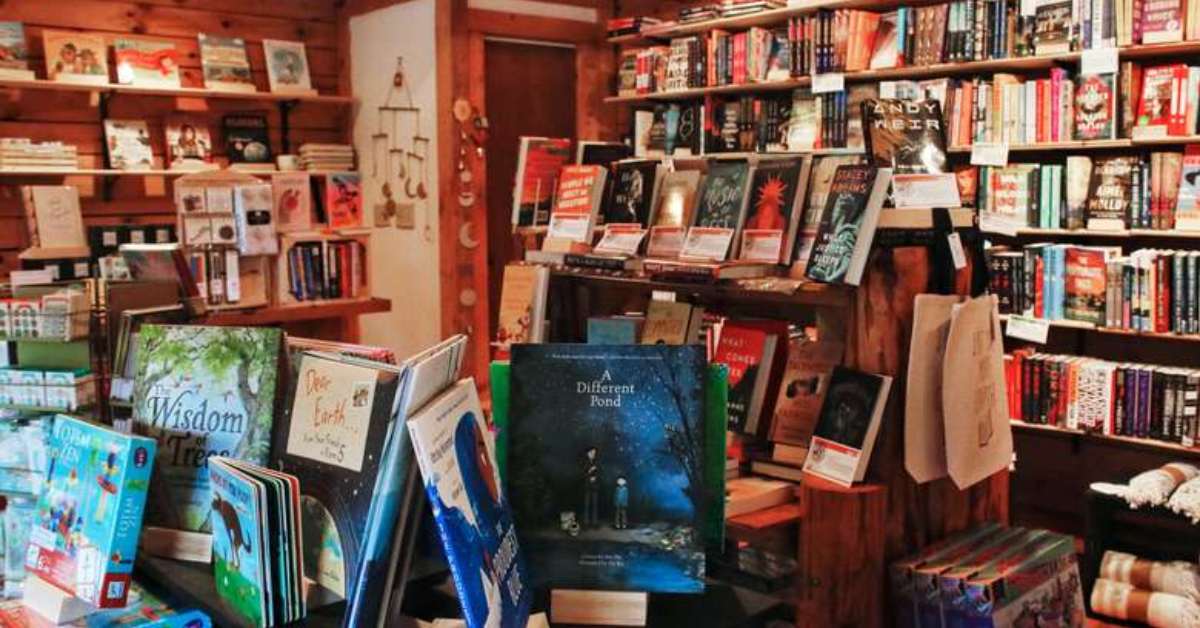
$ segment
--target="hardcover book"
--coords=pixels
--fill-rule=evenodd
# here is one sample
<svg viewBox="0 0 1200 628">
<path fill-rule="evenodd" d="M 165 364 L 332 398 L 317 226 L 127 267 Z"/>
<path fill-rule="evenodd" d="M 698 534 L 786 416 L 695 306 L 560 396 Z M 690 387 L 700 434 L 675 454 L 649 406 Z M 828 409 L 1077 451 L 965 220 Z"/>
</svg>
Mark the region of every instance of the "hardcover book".
<svg viewBox="0 0 1200 628">
<path fill-rule="evenodd" d="M 425 406 L 408 420 L 413 446 L 445 554 L 453 576 L 467 628 L 525 628 L 532 596 L 531 584 L 517 532 L 513 524 L 513 514 L 500 477 L 493 437 L 482 411 L 473 378 L 460 381 Z"/>
<path fill-rule="evenodd" d="M 658 187 L 660 166 L 658 161 L 626 161 L 615 164 L 613 184 L 610 188 L 609 197 L 604 204 L 602 215 L 604 224 L 625 223 L 637 223 L 644 227 L 649 225 Z"/>
<path fill-rule="evenodd" d="M 271 92 L 284 93 L 313 93 L 308 62 L 304 43 L 298 42 L 263 39 L 263 47 Z"/>
<path fill-rule="evenodd" d="M 206 460 L 217 453 L 261 465 L 267 462 L 278 387 L 278 362 L 282 344 L 282 331 L 269 328 L 224 327 L 147 324 L 142 326 L 137 337 L 133 414 L 134 432 L 157 439 L 159 446 L 146 523 L 172 529 L 207 532 L 212 525 Z"/>
<path fill-rule="evenodd" d="M 245 92 L 257 92 L 246 53 L 245 42 L 242 38 L 212 36 L 200 32 L 198 39 L 205 87 L 214 90 Z"/>
<path fill-rule="evenodd" d="M 1107 262 L 1112 251 L 1105 248 L 1073 246 L 1065 249 L 1065 314 L 1068 319 L 1094 323 L 1099 327 L 1105 324 L 1106 271 Z"/>
<path fill-rule="evenodd" d="M 892 168 L 896 174 L 933 173 L 946 173 L 946 148 L 943 117 L 940 103 L 934 99 L 914 101 L 894 99 L 865 99 L 862 105 L 862 112 L 867 154 L 876 166 Z"/>
<path fill-rule="evenodd" d="M 513 344 L 541 341 L 543 336 L 546 304 L 549 280 L 549 268 L 539 265 L 510 264 L 505 266 L 498 314 L 496 344 L 498 350 L 505 351 Z"/>
<path fill-rule="evenodd" d="M 892 377 L 865 373 L 838 366 L 833 369 L 803 470 L 847 487 L 864 478 L 892 381 Z"/>
<path fill-rule="evenodd" d="M 1193 231 L 1200 230 L 1200 147 L 1192 145 L 1185 148 L 1180 176 L 1179 189 L 1175 210 L 1175 228 L 1182 231 Z"/>
<path fill-rule="evenodd" d="M 808 197 L 796 238 L 793 261 L 797 268 L 802 269 L 806 267 L 816 240 L 822 215 L 837 168 L 842 165 L 851 165 L 859 163 L 860 159 L 856 156 L 826 156 L 815 159 L 811 171 L 811 179 L 807 187 Z"/>
<path fill-rule="evenodd" d="M 704 589 L 704 532 L 708 500 L 721 498 L 708 492 L 704 474 L 706 361 L 702 346 L 615 346 L 553 344 L 514 346 L 511 366 L 507 482 L 520 542 L 529 561 L 530 586 L 682 593 L 701 593 Z"/>
<path fill-rule="evenodd" d="M 580 243 L 591 245 L 593 238 L 593 230 L 599 211 L 605 189 L 607 171 L 604 167 L 596 165 L 566 165 L 560 172 L 557 192 L 543 249 L 552 250 L 560 246 L 569 249 L 569 243 Z"/>
<path fill-rule="evenodd" d="M 1133 170 L 1137 167 L 1138 158 L 1126 156 L 1095 158 L 1089 188 L 1086 209 L 1087 229 L 1118 230 L 1129 228 Z"/>
<path fill-rule="evenodd" d="M 165 131 L 167 160 L 171 169 L 192 170 L 204 170 L 213 168 L 212 161 L 213 145 L 206 119 L 196 116 L 175 115 L 167 118 Z"/>
<path fill-rule="evenodd" d="M 84 33 L 46 30 L 42 35 L 47 67 L 47 75 L 50 80 L 68 82 L 105 85 L 109 82 L 107 45 L 103 36 Z"/>
<path fill-rule="evenodd" d="M 272 164 L 272 156 L 266 115 L 259 113 L 240 113 L 224 115 L 222 122 L 226 154 L 231 164 L 247 163 L 252 164 Z"/>
<path fill-rule="evenodd" d="M 786 366 L 775 406 L 770 438 L 773 442 L 793 445 L 807 449 L 816 424 L 823 399 L 827 390 L 832 369 L 841 363 L 845 347 L 840 343 L 832 341 L 815 341 L 802 337 L 791 340 L 788 350 Z"/>
<path fill-rule="evenodd" d="M 179 53 L 174 44 L 168 41 L 120 37 L 113 40 L 113 45 L 117 80 L 118 84 L 165 88 L 177 88 L 181 87 L 179 67 Z"/>
<path fill-rule="evenodd" d="M 768 326 L 730 321 L 725 323 L 712 359 L 714 363 L 723 364 L 729 367 L 727 407 L 729 430 L 757 434 L 777 358 L 781 358 L 783 352 L 777 350 L 779 343 L 786 342 L 786 329 L 772 329 Z"/>
<path fill-rule="evenodd" d="M 1182 2 L 1178 0 L 1146 0 L 1141 7 L 1141 43 L 1146 44 L 1177 42 L 1182 40 L 1184 32 Z"/>
<path fill-rule="evenodd" d="M 359 174 L 352 172 L 345 172 L 327 175 L 326 179 L 324 204 L 328 219 L 328 228 L 335 229 L 361 227 L 363 223 L 363 202 L 361 190 L 361 182 Z"/>
<path fill-rule="evenodd" d="M 695 198 L 702 174 L 697 170 L 674 170 L 664 174 L 657 200 L 652 227 L 685 227 L 691 224 L 692 214 L 695 207 Z"/>
<path fill-rule="evenodd" d="M 278 232 L 306 231 L 312 229 L 312 197 L 310 175 L 306 173 L 289 172 L 272 175 L 272 188 Z"/>
<path fill-rule="evenodd" d="M 1175 101 L 1184 97 L 1176 95 L 1175 77 L 1181 66 L 1186 77 L 1186 66 L 1176 65 L 1147 67 L 1143 73 L 1142 90 L 1137 109 L 1138 113 L 1134 132 L 1140 135 L 1165 135 L 1171 125 L 1171 116 Z"/>
<path fill-rule="evenodd" d="M 156 448 L 153 439 L 125 434 L 66 415 L 57 415 L 48 445 L 49 465 L 25 555 L 26 569 L 43 580 L 96 607 L 124 607 L 132 580 L 132 573 Z"/>
<path fill-rule="evenodd" d="M 1 21 L 0 26 L 0 71 L 9 70 L 28 71 L 29 66 L 28 48 L 23 23 L 14 21 Z"/>
<path fill-rule="evenodd" d="M 1074 139 L 1081 140 L 1116 139 L 1116 76 L 1112 74 L 1100 74 L 1098 75 L 1083 75 L 1078 78 L 1075 97 Z"/>
<path fill-rule="evenodd" d="M 106 119 L 104 123 L 108 160 L 111 167 L 118 170 L 148 170 L 153 168 L 153 156 L 147 124 L 142 120 L 122 120 Z"/>
<path fill-rule="evenodd" d="M 774 263 L 782 263 L 791 258 L 793 245 L 804 198 L 804 187 L 808 179 L 808 167 L 812 164 L 810 159 L 794 158 L 760 161 L 754 169 L 750 187 L 750 195 L 746 217 L 742 232 L 741 259 Z"/>
<path fill-rule="evenodd" d="M 710 163 L 708 173 L 704 180 L 699 196 L 694 225 L 699 227 L 712 228 L 737 229 L 742 225 L 750 175 L 750 165 L 744 160 L 719 160 Z"/>
<path fill-rule="evenodd" d="M 557 178 L 561 167 L 571 160 L 571 140 L 564 138 L 550 138 L 521 136 L 514 186 L 512 220 L 514 227 L 547 224 Z"/>
<path fill-rule="evenodd" d="M 828 194 L 817 235 L 805 272 L 808 278 L 819 282 L 858 285 L 867 260 L 879 215 L 891 176 L 891 170 L 865 165 L 844 165 L 838 167 Z"/>
<path fill-rule="evenodd" d="M 1037 55 L 1047 55 L 1070 52 L 1072 41 L 1072 4 L 1070 0 L 1042 0 L 1036 7 L 1035 24 L 1035 50 Z"/>
</svg>

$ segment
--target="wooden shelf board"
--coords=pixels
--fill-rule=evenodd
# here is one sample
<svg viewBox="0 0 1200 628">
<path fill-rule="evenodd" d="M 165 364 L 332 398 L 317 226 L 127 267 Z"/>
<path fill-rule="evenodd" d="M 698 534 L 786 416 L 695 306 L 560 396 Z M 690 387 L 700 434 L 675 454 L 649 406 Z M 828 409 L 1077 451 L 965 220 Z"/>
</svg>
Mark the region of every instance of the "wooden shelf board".
<svg viewBox="0 0 1200 628">
<path fill-rule="evenodd" d="M 1148 332 L 1119 328 L 1099 326 L 1089 322 L 1069 320 L 1048 320 L 1047 323 L 1052 327 L 1081 330 L 1110 335 L 1133 336 L 1144 338 L 1189 342 L 1200 342 L 1200 335 Z M 1008 314 L 1000 314 L 1000 321 L 1007 321 L 1013 316 Z"/>
<path fill-rule="evenodd" d="M 647 35 L 638 33 L 607 37 L 606 41 L 611 44 L 616 45 L 625 45 L 648 44 L 652 42 Z"/>
<path fill-rule="evenodd" d="M 1092 441 L 1114 443 L 1127 444 L 1146 449 L 1162 450 L 1200 456 L 1200 448 L 1194 447 L 1188 447 L 1181 444 L 1150 439 L 1117 435 L 1108 435 L 1071 429 L 1050 425 L 1034 424 L 1012 419 L 1011 424 L 1014 429 L 1038 433 L 1046 433 L 1064 437 L 1077 437 Z"/>
<path fill-rule="evenodd" d="M 661 281 L 642 276 L 624 275 L 598 275 L 583 269 L 552 268 L 552 277 L 583 282 L 604 287 L 672 291 L 704 297 L 751 303 L 843 307 L 849 307 L 853 287 L 838 286 L 809 282 L 802 283 L 794 293 L 789 293 L 741 288 L 735 284 Z"/>
<path fill-rule="evenodd" d="M 277 174 L 294 172 L 307 174 L 311 176 L 325 176 L 331 174 L 339 174 L 351 171 L 244 171 L 220 169 L 214 170 L 165 170 L 161 169 L 141 170 L 91 169 L 58 170 L 50 169 L 41 170 L 37 169 L 24 169 L 10 170 L 0 169 L 0 177 L 25 177 L 36 176 L 40 177 L 93 176 L 115 177 L 120 176 L 139 177 L 149 177 L 153 176 L 176 177 L 198 174 L 209 174 L 226 171 L 257 176 L 265 176 Z"/>
<path fill-rule="evenodd" d="M 292 94 L 268 92 L 234 92 L 192 87 L 170 88 L 155 88 L 113 84 L 95 85 L 53 81 L 42 79 L 27 80 L 9 79 L 0 79 L 0 89 L 20 90 L 27 89 L 95 93 L 127 94 L 149 96 L 233 100 L 248 100 L 274 102 L 288 101 L 337 105 L 351 105 L 357 100 L 353 96 Z"/>
<path fill-rule="evenodd" d="M 292 305 L 268 307 L 246 310 L 230 310 L 210 313 L 204 317 L 203 322 L 212 325 L 265 325 L 301 321 L 341 318 L 381 312 L 391 311 L 391 300 L 379 298 L 367 299 L 319 301 Z"/>
</svg>

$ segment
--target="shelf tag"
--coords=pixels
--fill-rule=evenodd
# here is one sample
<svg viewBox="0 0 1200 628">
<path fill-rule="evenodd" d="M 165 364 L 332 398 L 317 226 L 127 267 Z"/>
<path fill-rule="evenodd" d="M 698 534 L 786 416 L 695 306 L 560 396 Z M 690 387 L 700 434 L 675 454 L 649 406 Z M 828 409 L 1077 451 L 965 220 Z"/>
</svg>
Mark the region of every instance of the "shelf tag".
<svg viewBox="0 0 1200 628">
<path fill-rule="evenodd" d="M 997 143 L 977 143 L 972 146 L 971 158 L 970 163 L 976 166 L 992 166 L 1003 167 L 1008 165 L 1008 144 Z"/>
<path fill-rule="evenodd" d="M 678 299 L 676 293 L 672 291 L 658 290 L 653 290 L 651 293 L 651 300 L 658 301 L 674 302 Z"/>
<path fill-rule="evenodd" d="M 1021 0 L 1020 5 L 1020 15 L 1023 17 L 1036 17 L 1037 0 Z"/>
<path fill-rule="evenodd" d="M 1006 336 L 1040 344 L 1045 344 L 1047 340 L 1050 326 L 1049 321 L 1013 315 L 1009 317 L 1006 330 Z"/>
<path fill-rule="evenodd" d="M 811 89 L 811 94 L 818 94 L 844 91 L 845 88 L 844 73 L 825 73 L 823 74 L 814 74 L 812 78 Z"/>
<path fill-rule="evenodd" d="M 960 270 L 966 268 L 966 258 L 961 239 L 960 234 L 956 232 L 951 232 L 947 237 L 950 251 L 955 269 Z"/>
<path fill-rule="evenodd" d="M 1118 73 L 1119 63 L 1119 54 L 1117 48 L 1103 48 L 1101 49 L 1088 49 L 1082 51 L 1080 59 L 1080 75 L 1113 74 Z"/>
</svg>

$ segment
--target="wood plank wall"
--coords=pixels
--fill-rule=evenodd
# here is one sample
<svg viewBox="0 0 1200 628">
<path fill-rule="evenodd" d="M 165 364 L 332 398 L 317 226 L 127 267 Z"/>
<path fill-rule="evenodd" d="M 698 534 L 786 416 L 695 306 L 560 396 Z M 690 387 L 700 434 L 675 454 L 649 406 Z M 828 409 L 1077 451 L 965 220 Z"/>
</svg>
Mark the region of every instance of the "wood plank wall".
<svg viewBox="0 0 1200 628">
<path fill-rule="evenodd" d="M 275 0 L 267 2 L 240 0 L 77 0 L 49 2 L 45 0 L 0 0 L 0 17 L 25 23 L 33 69 L 44 79 L 42 31 L 51 29 L 95 32 L 111 38 L 127 34 L 172 40 L 182 53 L 181 67 L 184 86 L 202 87 L 197 33 L 244 37 L 259 91 L 268 91 L 261 41 L 265 39 L 295 40 L 306 43 L 314 87 L 326 94 L 339 93 L 340 63 L 336 0 Z M 0 91 L 0 137 L 30 137 L 36 141 L 59 140 L 78 145 L 82 167 L 104 167 L 103 142 L 98 107 L 84 94 L 38 90 Z M 89 177 L 72 177 L 68 183 L 80 186 L 86 225 L 132 223 L 174 223 L 170 182 L 160 178 L 120 177 L 113 187 L 111 201 L 101 198 L 102 181 Z M 220 121 L 223 113 L 261 110 L 268 114 L 274 152 L 281 151 L 280 119 L 275 104 L 250 101 L 179 101 L 175 98 L 119 95 L 112 98 L 109 117 L 147 120 L 156 157 L 161 161 L 164 148 L 163 119 L 183 107 L 207 119 L 219 159 L 224 156 L 220 141 Z M 16 267 L 16 255 L 26 244 L 17 183 L 56 184 L 61 178 L 8 178 L 0 179 L 0 273 Z M 291 114 L 293 150 L 306 141 L 344 141 L 353 110 L 344 106 L 301 104 Z"/>
</svg>

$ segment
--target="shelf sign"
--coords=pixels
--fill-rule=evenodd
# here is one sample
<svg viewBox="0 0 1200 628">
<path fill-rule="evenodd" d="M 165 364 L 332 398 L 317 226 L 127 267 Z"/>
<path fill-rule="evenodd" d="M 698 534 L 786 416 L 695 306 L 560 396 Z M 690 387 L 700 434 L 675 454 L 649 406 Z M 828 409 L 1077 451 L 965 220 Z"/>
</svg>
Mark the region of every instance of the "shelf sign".
<svg viewBox="0 0 1200 628">
<path fill-rule="evenodd" d="M 1037 0 L 1020 0 L 1020 13 L 1022 17 L 1036 17 Z"/>
<path fill-rule="evenodd" d="M 843 92 L 845 88 L 844 73 L 825 73 L 823 74 L 814 74 L 811 83 L 811 94 L 817 94 L 839 92 Z"/>
<path fill-rule="evenodd" d="M 992 166 L 1003 167 L 1007 166 L 1009 149 L 1007 144 L 999 143 L 977 143 L 972 145 L 972 150 L 970 164 L 977 166 Z"/>
<path fill-rule="evenodd" d="M 1118 48 L 1103 48 L 1083 50 L 1080 59 L 1080 75 L 1113 74 L 1118 73 L 1119 61 Z"/>
<path fill-rule="evenodd" d="M 1049 331 L 1049 322 L 1045 320 L 1013 315 L 1008 318 L 1006 336 L 1039 344 L 1046 344 Z"/>
<path fill-rule="evenodd" d="M 647 231 L 638 223 L 625 224 L 620 223 L 606 225 L 603 237 L 595 248 L 595 252 L 602 254 L 629 256 L 635 256 Z"/>
<path fill-rule="evenodd" d="M 947 235 L 947 239 L 954 267 L 958 270 L 966 268 L 967 264 L 966 258 L 960 234 L 957 232 L 953 232 Z"/>
<path fill-rule="evenodd" d="M 955 175 L 951 173 L 911 173 L 907 174 L 897 174 L 892 177 L 893 204 L 897 209 L 941 207 L 952 208 L 961 207 L 961 200 Z"/>
</svg>

